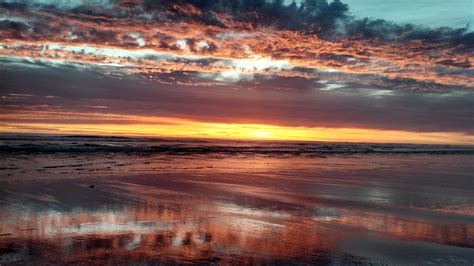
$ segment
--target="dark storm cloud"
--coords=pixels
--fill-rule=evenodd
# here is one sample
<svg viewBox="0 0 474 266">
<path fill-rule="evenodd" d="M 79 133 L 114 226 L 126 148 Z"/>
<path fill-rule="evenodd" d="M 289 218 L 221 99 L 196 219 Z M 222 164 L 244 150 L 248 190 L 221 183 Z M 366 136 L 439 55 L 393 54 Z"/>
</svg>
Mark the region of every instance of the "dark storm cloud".
<svg viewBox="0 0 474 266">
<path fill-rule="evenodd" d="M 470 49 L 474 49 L 474 32 L 469 31 L 467 28 L 461 28 L 455 29 L 447 27 L 442 27 L 433 29 L 415 25 L 413 24 L 405 24 L 401 25 L 381 19 L 374 20 L 372 19 L 365 18 L 360 20 L 351 20 L 345 23 L 344 28 L 344 35 L 352 38 L 373 39 L 381 41 L 407 41 L 420 40 L 429 43 L 448 43 L 451 45 L 461 45 L 465 48 Z"/>
<path fill-rule="evenodd" d="M 473 48 L 474 42 L 474 32 L 469 32 L 466 28 L 454 29 L 448 27 L 432 29 L 411 24 L 405 24 L 401 25 L 381 19 L 355 18 L 350 14 L 350 5 L 337 0 L 330 2 L 326 0 L 306 0 L 297 5 L 295 1 L 289 5 L 285 5 L 282 0 L 269 1 L 261 0 L 239 0 L 235 1 L 219 0 L 171 0 L 161 1 L 145 0 L 140 5 L 147 11 L 171 11 L 179 18 L 200 20 L 205 23 L 210 23 L 219 26 L 226 26 L 219 23 L 219 18 L 211 19 L 217 14 L 229 14 L 239 21 L 251 22 L 254 27 L 261 25 L 274 25 L 281 29 L 297 30 L 307 33 L 313 33 L 328 38 L 341 37 L 371 39 L 379 41 L 403 41 L 422 40 L 428 42 L 448 42 L 455 45 L 463 45 L 469 48 Z M 195 7 L 198 12 L 184 12 L 188 6 Z"/>
<path fill-rule="evenodd" d="M 12 21 L 7 19 L 7 20 L 0 21 L 0 32 L 4 33 L 2 34 L 4 38 L 8 38 L 21 39 L 25 38 L 24 34 L 23 33 L 27 32 L 30 27 L 25 23 L 23 22 Z"/>
<path fill-rule="evenodd" d="M 316 0 L 308 0 L 300 5 L 293 3 L 289 5 L 284 5 L 282 0 L 277 0 L 272 2 L 263 0 L 239 0 L 235 1 L 217 0 L 191 0 L 187 1 L 173 0 L 158 1 L 146 0 L 141 4 L 146 11 L 171 11 L 175 14 L 184 18 L 201 19 L 205 22 L 218 25 L 219 19 L 209 19 L 215 16 L 214 14 L 225 14 L 232 15 L 236 20 L 249 22 L 256 26 L 263 25 L 273 24 L 281 28 L 294 29 L 302 29 L 317 32 L 323 32 L 327 31 L 332 27 L 338 19 L 343 19 L 347 18 L 348 6 L 338 1 L 331 2 Z M 180 7 L 185 8 L 190 5 L 195 7 L 197 12 L 187 12 Z"/>
<path fill-rule="evenodd" d="M 68 1 L 66 5 L 60 1 L 8 1 L 0 4 L 1 9 L 8 11 L 20 11 L 25 12 L 29 8 L 48 8 L 49 13 L 55 10 L 68 10 L 70 16 L 77 15 L 81 20 L 90 22 L 99 23 L 108 21 L 112 18 L 139 18 L 144 12 L 153 15 L 153 20 L 182 21 L 193 21 L 225 28 L 231 26 L 226 24 L 219 16 L 224 15 L 231 16 L 235 21 L 248 22 L 252 27 L 265 26 L 274 26 L 280 29 L 295 30 L 329 39 L 338 38 L 367 39 L 384 42 L 391 41 L 408 41 L 419 40 L 427 42 L 449 43 L 451 45 L 461 45 L 465 48 L 472 49 L 474 45 L 474 32 L 469 32 L 466 28 L 454 29 L 446 27 L 432 29 L 411 24 L 397 24 L 382 19 L 356 18 L 350 14 L 350 4 L 337 0 L 332 1 L 322 0 L 305 0 L 298 4 L 294 2 L 286 6 L 283 0 L 266 1 L 262 0 L 163 0 L 159 1 L 153 0 L 134 1 L 122 0 L 112 0 L 108 1 Z M 11 24 L 11 29 L 20 32 L 24 31 L 25 27 L 20 27 L 16 24 Z"/>
</svg>

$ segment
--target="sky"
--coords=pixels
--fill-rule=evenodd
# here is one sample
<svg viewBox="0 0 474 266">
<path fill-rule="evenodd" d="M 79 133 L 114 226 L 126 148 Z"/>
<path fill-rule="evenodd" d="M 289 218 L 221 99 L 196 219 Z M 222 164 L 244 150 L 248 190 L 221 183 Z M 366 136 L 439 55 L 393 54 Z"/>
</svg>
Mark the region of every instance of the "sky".
<svg viewBox="0 0 474 266">
<path fill-rule="evenodd" d="M 377 0 L 347 0 L 343 2 L 350 4 L 351 13 L 359 17 L 381 18 L 399 23 L 411 23 L 424 25 L 430 27 L 447 27 L 462 28 L 468 25 L 472 31 L 474 24 L 474 1 L 470 0 L 453 0 L 449 1 L 443 0 L 387 0 L 383 1 Z"/>
<path fill-rule="evenodd" d="M 352 0 L 341 0 L 350 6 L 350 13 L 354 16 L 361 18 L 368 17 L 374 19 L 383 19 L 399 23 L 412 23 L 429 27 L 448 27 L 459 28 L 468 27 L 471 31 L 474 24 L 474 0 L 452 0 L 450 1 L 442 0 Z M 293 0 L 285 0 L 285 4 L 290 4 Z M 305 2 L 301 0 L 294 0 L 299 4 Z"/>
<path fill-rule="evenodd" d="M 67 1 L 33 0 L 28 1 L 0 0 L 0 133 L 15 133 L 119 135 L 271 140 L 474 144 L 474 71 L 473 67 L 474 33 L 466 26 L 472 19 L 472 1 L 388 1 L 360 0 L 341 1 L 307 0 L 293 4 L 282 1 L 167 0 L 163 1 L 139 0 L 73 0 Z"/>
</svg>

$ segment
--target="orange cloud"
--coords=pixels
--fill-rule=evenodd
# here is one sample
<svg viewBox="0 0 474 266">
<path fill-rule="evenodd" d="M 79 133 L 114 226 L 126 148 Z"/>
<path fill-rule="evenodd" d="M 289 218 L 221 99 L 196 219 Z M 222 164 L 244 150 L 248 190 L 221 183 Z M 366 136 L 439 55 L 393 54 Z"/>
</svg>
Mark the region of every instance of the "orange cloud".
<svg viewBox="0 0 474 266">
<path fill-rule="evenodd" d="M 280 30 L 273 27 L 253 27 L 246 22 L 236 21 L 222 14 L 218 16 L 225 27 L 204 24 L 194 21 L 156 21 L 132 17 L 121 18 L 43 11 L 39 14 L 52 30 L 44 29 L 48 34 L 19 35 L 11 31 L 3 31 L 4 37 L 0 44 L 0 56 L 13 56 L 36 59 L 60 60 L 92 64 L 108 64 L 130 68 L 129 71 L 147 73 L 167 73 L 175 71 L 189 71 L 209 73 L 224 73 L 231 71 L 313 78 L 317 78 L 327 71 L 348 75 L 345 79 L 365 80 L 365 74 L 390 80 L 410 80 L 423 83 L 419 85 L 398 85 L 398 89 L 429 90 L 440 90 L 434 84 L 447 87 L 474 88 L 474 78 L 469 71 L 473 69 L 474 60 L 469 51 L 447 43 L 429 43 L 418 40 L 402 42 L 378 42 L 371 40 L 342 38 L 335 40 L 325 40 L 313 34 L 306 34 L 298 31 Z M 255 56 L 272 61 L 284 61 L 294 69 L 289 71 L 269 65 L 265 68 L 241 69 L 232 62 L 242 60 L 254 60 Z M 375 78 L 368 84 L 380 85 L 380 78 Z M 186 7 L 187 12 L 197 14 L 199 10 Z M 157 58 L 158 54 L 166 54 L 168 57 Z M 184 6 L 176 6 L 180 11 Z M 206 59 L 211 63 L 202 63 Z"/>
</svg>

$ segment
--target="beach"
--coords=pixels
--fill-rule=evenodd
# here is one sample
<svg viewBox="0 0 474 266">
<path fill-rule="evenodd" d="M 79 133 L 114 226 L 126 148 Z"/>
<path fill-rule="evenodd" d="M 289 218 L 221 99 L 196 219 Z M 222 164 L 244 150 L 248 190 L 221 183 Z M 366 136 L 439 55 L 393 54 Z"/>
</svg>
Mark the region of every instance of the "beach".
<svg viewBox="0 0 474 266">
<path fill-rule="evenodd" d="M 147 140 L 151 145 L 145 146 L 142 139 L 94 139 L 71 137 L 67 138 L 46 138 L 36 151 L 20 142 L 30 140 L 2 139 L 3 155 L 0 184 L 0 264 L 31 262 L 39 264 L 71 263 L 108 263 L 117 264 L 146 263 L 291 264 L 339 264 L 362 263 L 402 264 L 443 264 L 472 265 L 474 261 L 474 205 L 473 154 L 469 147 L 408 146 L 373 144 L 369 147 L 365 144 L 261 143 L 212 141 L 199 143 L 191 141 Z M 143 147 L 155 147 L 145 152 Z"/>
</svg>

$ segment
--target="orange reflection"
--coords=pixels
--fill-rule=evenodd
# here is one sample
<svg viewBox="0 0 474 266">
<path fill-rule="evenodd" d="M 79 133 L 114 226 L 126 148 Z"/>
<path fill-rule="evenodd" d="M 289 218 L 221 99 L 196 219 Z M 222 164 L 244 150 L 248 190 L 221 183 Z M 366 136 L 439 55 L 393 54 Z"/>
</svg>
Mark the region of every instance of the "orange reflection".
<svg viewBox="0 0 474 266">
<path fill-rule="evenodd" d="M 165 155 L 161 157 L 138 156 L 139 162 L 151 162 L 146 164 L 121 168 L 118 175 L 110 176 L 99 175 L 101 169 L 93 169 L 111 161 L 118 165 L 127 162 L 137 163 L 137 158 L 124 157 L 112 159 L 103 154 L 71 158 L 71 154 L 61 155 L 46 154 L 20 159 L 22 165 L 48 161 L 49 165 L 65 166 L 34 179 L 35 168 L 25 174 L 31 179 L 24 181 L 18 173 L 13 180 L 0 180 L 0 199 L 4 202 L 0 207 L 0 254 L 9 254 L 1 259 L 19 263 L 30 261 L 41 264 L 58 262 L 83 263 L 87 264 L 105 261 L 122 264 L 130 262 L 148 261 L 197 263 L 245 261 L 251 263 L 330 261 L 352 251 L 344 249 L 344 243 L 365 238 L 393 240 L 395 249 L 401 240 L 411 244 L 425 241 L 420 250 L 428 243 L 441 246 L 447 254 L 453 249 L 474 246 L 471 196 L 463 187 L 470 183 L 458 172 L 464 168 L 449 163 L 449 157 L 435 157 L 378 156 L 349 157 L 282 159 L 279 155 L 264 161 L 254 156 L 244 159 L 235 156 L 225 159 L 182 155 L 181 160 Z M 426 184 L 426 179 L 434 183 L 441 168 L 454 182 L 427 192 L 434 184 Z M 454 196 L 439 200 L 438 191 L 454 190 L 464 204 L 452 211 Z M 176 172 L 155 170 L 153 174 L 136 174 L 153 171 L 142 168 L 167 165 Z M 210 165 L 214 167 L 190 173 L 182 169 Z M 77 169 L 79 163 L 88 159 L 98 164 Z M 73 172 L 85 172 L 89 178 L 71 178 Z M 399 184 L 407 177 L 418 181 L 406 186 Z M 471 158 L 454 157 L 463 166 Z M 62 155 L 70 161 L 65 165 L 58 165 Z M 381 170 L 379 162 L 384 162 L 389 169 Z M 424 167 L 434 162 L 436 168 Z M 347 169 L 359 172 L 353 175 Z M 248 170 L 238 169 L 239 164 Z M 406 190 L 413 191 L 407 197 Z M 409 197 L 409 203 L 402 201 Z"/>
<path fill-rule="evenodd" d="M 193 210 L 189 207 L 190 201 L 179 207 L 154 205 L 149 203 L 116 210 L 89 211 L 75 208 L 72 212 L 49 211 L 26 213 L 2 213 L 2 215 L 18 215 L 15 220 L 4 220 L 0 226 L 0 234 L 4 236 L 0 244 L 0 248 L 5 249 L 5 239 L 14 244 L 12 250 L 19 256 L 18 263 L 26 257 L 42 261 L 51 258 L 71 262 L 88 261 L 101 258 L 119 262 L 160 259 L 195 262 L 205 262 L 217 259 L 229 262 L 236 258 L 240 260 L 269 259 L 273 260 L 310 257 L 314 254 L 330 257 L 339 240 L 358 236 L 350 228 L 355 227 L 412 240 L 426 240 L 455 245 L 464 245 L 469 243 L 468 236 L 474 233 L 473 225 L 439 227 L 432 224 L 395 217 L 367 213 L 364 217 L 357 215 L 341 215 L 329 220 L 324 217 L 312 216 L 299 216 L 283 211 L 260 210 L 231 204 L 217 203 L 209 205 L 199 205 Z M 22 250 L 23 246 L 41 250 L 42 258 L 35 258 L 33 254 L 25 254 Z M 349 228 L 335 226 L 340 224 Z M 112 252 L 114 257 L 108 257 Z"/>
</svg>

